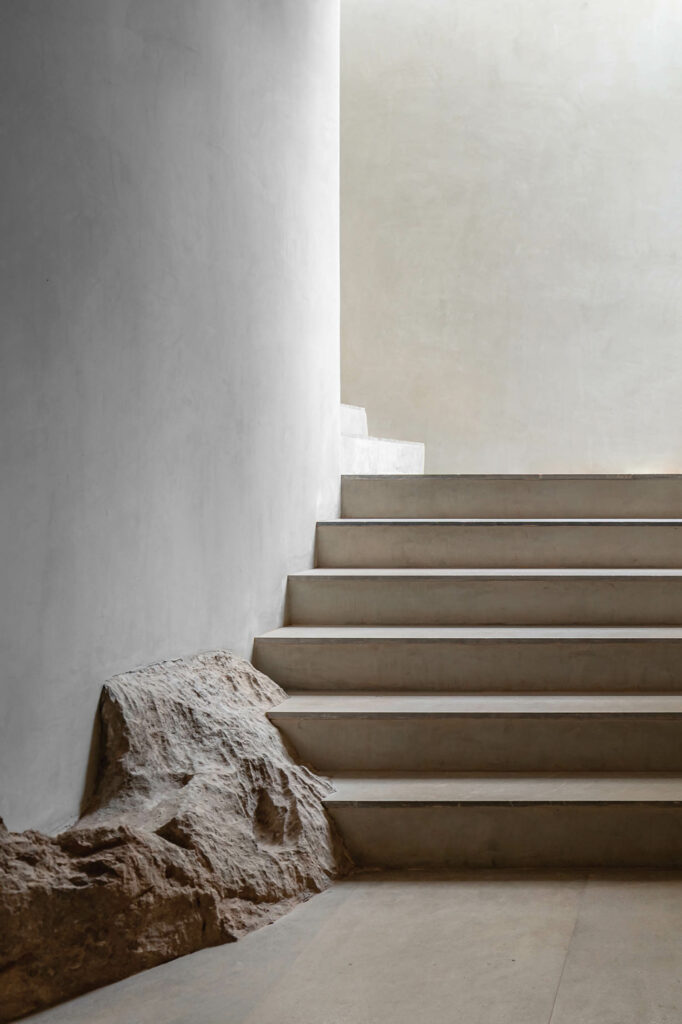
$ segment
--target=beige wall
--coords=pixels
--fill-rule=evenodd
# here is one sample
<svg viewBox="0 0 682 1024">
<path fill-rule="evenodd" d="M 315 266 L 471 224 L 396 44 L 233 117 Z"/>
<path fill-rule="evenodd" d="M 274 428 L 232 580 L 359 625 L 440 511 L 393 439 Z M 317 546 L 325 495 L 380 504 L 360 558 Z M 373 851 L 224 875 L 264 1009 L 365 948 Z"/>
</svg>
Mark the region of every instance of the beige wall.
<svg viewBox="0 0 682 1024">
<path fill-rule="evenodd" d="M 254 633 L 281 624 L 287 572 L 312 565 L 315 520 L 336 513 L 339 481 L 338 199 L 338 6 L 336 0 L 3 0 L 0 22 L 0 239 L 0 812 L 10 827 L 56 828 L 78 814 L 100 686 L 109 675 L 153 661 L 223 646 L 249 657 Z"/>
<path fill-rule="evenodd" d="M 371 433 L 427 441 L 427 472 L 682 471 L 682 3 L 671 0 L 342 0 L 342 400 L 367 407 Z"/>
</svg>

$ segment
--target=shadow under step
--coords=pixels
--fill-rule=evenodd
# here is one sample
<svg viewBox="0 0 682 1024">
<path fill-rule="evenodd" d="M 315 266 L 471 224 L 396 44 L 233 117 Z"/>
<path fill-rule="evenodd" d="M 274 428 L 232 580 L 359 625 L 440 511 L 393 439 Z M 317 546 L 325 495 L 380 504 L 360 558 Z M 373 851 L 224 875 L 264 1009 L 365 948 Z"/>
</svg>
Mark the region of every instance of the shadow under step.
<svg viewBox="0 0 682 1024">
<path fill-rule="evenodd" d="M 491 691 L 603 691 L 632 692 L 682 691 L 682 628 L 481 627 L 294 626 L 281 628 L 255 638 L 254 665 L 286 689 L 301 691 Z"/>
<path fill-rule="evenodd" d="M 291 625 L 500 625 L 682 626 L 682 569 L 317 569 L 290 575 L 288 582 L 288 612 Z"/>
<path fill-rule="evenodd" d="M 290 697 L 267 714 L 295 749 L 300 759 L 318 771 L 460 772 L 465 771 L 514 772 L 673 772 L 682 771 L 682 694 L 633 694 L 548 695 L 530 694 L 444 695 L 309 694 Z"/>
<path fill-rule="evenodd" d="M 682 866 L 682 775 L 520 775 L 516 774 L 404 775 L 353 775 L 332 777 L 335 791 L 324 801 L 357 865 L 400 868 L 421 867 L 643 867 L 666 868 Z"/>
<path fill-rule="evenodd" d="M 317 563 L 319 567 L 354 568 L 467 568 L 544 568 L 561 567 L 604 568 L 617 567 L 670 568 L 682 566 L 682 519 L 628 519 L 529 519 L 346 519 L 317 523 Z"/>
</svg>

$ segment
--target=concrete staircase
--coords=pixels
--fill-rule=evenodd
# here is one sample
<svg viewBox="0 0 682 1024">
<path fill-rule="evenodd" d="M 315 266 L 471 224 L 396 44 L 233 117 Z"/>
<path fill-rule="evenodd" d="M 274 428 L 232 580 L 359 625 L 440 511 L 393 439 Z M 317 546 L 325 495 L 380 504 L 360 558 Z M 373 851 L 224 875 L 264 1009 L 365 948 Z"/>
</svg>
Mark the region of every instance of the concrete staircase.
<svg viewBox="0 0 682 1024">
<path fill-rule="evenodd" d="M 326 803 L 358 863 L 391 866 L 682 866 L 682 518 L 682 476 L 378 476 L 343 478 L 341 521 L 318 524 L 318 569 L 289 577 L 289 625 L 255 640 L 255 663 L 292 695 L 269 715 L 308 764 L 333 778 L 336 790 Z"/>
</svg>

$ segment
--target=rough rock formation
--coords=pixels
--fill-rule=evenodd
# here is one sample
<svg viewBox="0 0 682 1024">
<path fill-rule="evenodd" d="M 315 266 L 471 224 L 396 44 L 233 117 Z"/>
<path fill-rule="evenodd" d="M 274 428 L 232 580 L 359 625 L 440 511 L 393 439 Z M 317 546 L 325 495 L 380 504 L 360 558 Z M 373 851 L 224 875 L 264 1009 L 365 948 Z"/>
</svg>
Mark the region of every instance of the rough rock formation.
<svg viewBox="0 0 682 1024">
<path fill-rule="evenodd" d="M 197 949 L 235 939 L 324 887 L 348 865 L 320 802 L 330 785 L 295 763 L 265 713 L 286 696 L 280 688 L 242 659 L 220 652 L 158 665 L 114 678 L 105 685 L 101 700 L 102 752 L 96 791 L 86 814 L 73 827 L 53 838 L 38 832 L 9 833 L 0 822 L 0 1020 L 4 1022 Z"/>
</svg>

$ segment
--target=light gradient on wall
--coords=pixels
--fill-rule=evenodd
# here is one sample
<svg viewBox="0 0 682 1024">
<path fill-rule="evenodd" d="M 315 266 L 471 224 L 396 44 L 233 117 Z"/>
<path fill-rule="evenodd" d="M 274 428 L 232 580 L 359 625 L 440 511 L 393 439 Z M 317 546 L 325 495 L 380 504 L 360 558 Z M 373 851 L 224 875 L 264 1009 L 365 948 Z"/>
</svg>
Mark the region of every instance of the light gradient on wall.
<svg viewBox="0 0 682 1024">
<path fill-rule="evenodd" d="M 0 592 L 2 719 L 0 738 L 1 813 L 10 827 L 55 828 L 78 814 L 99 691 L 106 677 L 153 661 L 224 646 L 249 657 L 253 634 L 281 624 L 286 572 L 312 565 L 315 520 L 335 513 L 338 497 L 339 398 L 338 303 L 338 8 L 335 0 L 147 0 L 143 3 L 97 0 L 7 0 L 0 15 L 0 122 L 3 126 L 0 217 L 3 250 L 0 289 L 0 448 L 2 581 Z"/>
<path fill-rule="evenodd" d="M 673 0 L 594 0 L 586 3 L 558 0 L 342 0 L 342 389 L 344 401 L 367 407 L 371 433 L 426 441 L 427 472 L 678 472 L 682 470 L 682 51 L 682 7 Z"/>
</svg>

